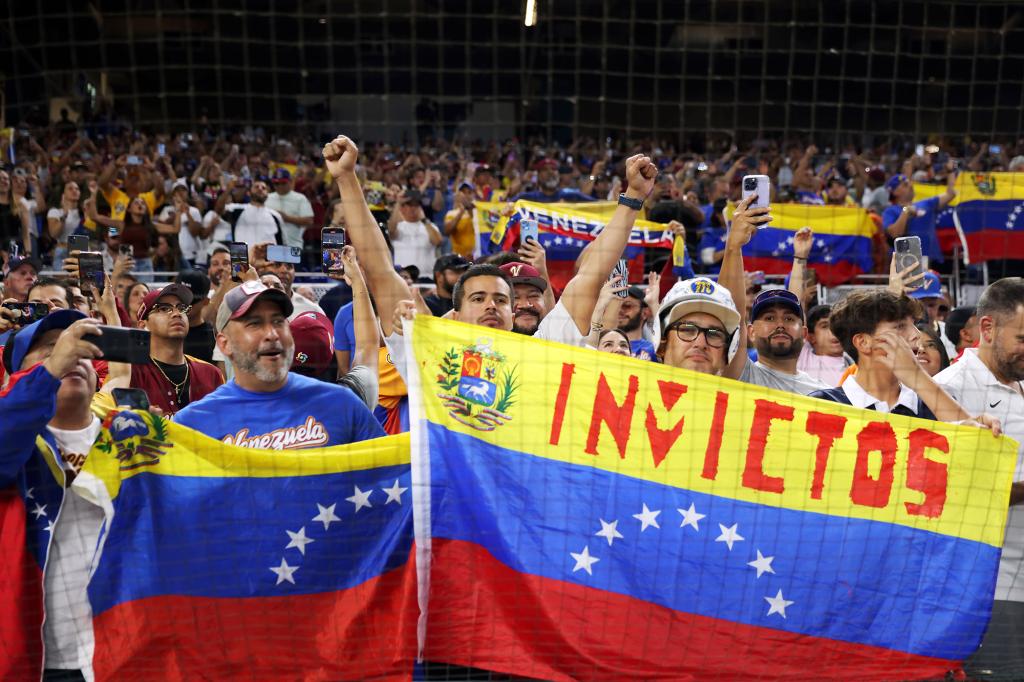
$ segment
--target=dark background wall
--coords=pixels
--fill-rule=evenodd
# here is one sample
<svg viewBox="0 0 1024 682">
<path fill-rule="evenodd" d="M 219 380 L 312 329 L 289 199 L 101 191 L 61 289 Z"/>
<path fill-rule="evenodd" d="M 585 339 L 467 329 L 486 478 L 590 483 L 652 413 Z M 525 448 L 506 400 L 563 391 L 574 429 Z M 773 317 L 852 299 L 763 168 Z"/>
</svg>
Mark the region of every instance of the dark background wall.
<svg viewBox="0 0 1024 682">
<path fill-rule="evenodd" d="M 434 116 L 437 129 L 474 135 L 542 134 L 562 139 L 576 134 L 636 136 L 651 133 L 673 140 L 716 133 L 752 138 L 761 134 L 812 135 L 822 141 L 894 134 L 927 135 L 1018 136 L 1024 128 L 1024 10 L 1019 3 L 994 2 L 757 0 L 596 2 L 584 0 L 539 0 L 538 26 L 523 27 L 522 5 L 504 0 L 387 0 L 248 2 L 237 0 L 182 0 L 158 2 L 54 0 L 35 3 L 9 1 L 0 34 L 0 57 L 8 125 L 27 115 L 47 116 L 66 100 L 75 111 L 112 107 L 122 117 L 163 128 L 188 129 L 204 118 L 214 124 L 251 124 L 269 128 L 358 129 L 389 138 L 408 137 L 419 118 Z"/>
</svg>

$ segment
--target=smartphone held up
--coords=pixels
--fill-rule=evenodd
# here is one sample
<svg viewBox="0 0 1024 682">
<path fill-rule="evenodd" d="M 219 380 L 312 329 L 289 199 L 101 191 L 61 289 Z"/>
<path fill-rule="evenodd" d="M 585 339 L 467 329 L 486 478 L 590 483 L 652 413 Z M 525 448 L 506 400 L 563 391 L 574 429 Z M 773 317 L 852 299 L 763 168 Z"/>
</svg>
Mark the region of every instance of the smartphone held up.
<svg viewBox="0 0 1024 682">
<path fill-rule="evenodd" d="M 248 245 L 244 242 L 229 242 L 229 253 L 231 265 L 231 279 L 236 282 L 241 280 L 242 275 L 249 269 L 248 250 Z"/>
<path fill-rule="evenodd" d="M 742 177 L 741 192 L 741 199 L 745 200 L 752 195 L 756 198 L 750 203 L 749 208 L 768 208 L 770 205 L 770 198 L 771 188 L 770 181 L 767 175 L 750 175 Z"/>
<path fill-rule="evenodd" d="M 342 251 L 346 243 L 346 236 L 344 228 L 336 227 L 325 227 L 322 231 L 322 269 L 325 274 L 339 276 L 344 274 L 344 263 L 342 257 Z"/>
</svg>

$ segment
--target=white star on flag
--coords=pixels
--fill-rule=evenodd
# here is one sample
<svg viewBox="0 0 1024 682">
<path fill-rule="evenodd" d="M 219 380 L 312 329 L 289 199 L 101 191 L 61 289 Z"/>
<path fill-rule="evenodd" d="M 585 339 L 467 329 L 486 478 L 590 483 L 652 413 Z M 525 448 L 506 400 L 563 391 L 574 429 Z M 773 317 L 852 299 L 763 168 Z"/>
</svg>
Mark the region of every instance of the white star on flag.
<svg viewBox="0 0 1024 682">
<path fill-rule="evenodd" d="M 767 557 L 763 556 L 759 549 L 757 552 L 757 559 L 746 564 L 753 567 L 757 570 L 756 578 L 760 578 L 764 572 L 775 574 L 775 572 L 771 566 L 774 557 Z"/>
<path fill-rule="evenodd" d="M 721 532 L 720 536 L 714 541 L 719 542 L 725 542 L 731 552 L 734 542 L 744 540 L 744 538 L 738 534 L 737 529 L 738 524 L 734 524 L 728 528 L 722 524 L 719 524 Z"/>
<path fill-rule="evenodd" d="M 694 504 L 692 502 L 688 509 L 677 508 L 677 510 L 683 517 L 679 527 L 692 526 L 695 531 L 699 531 L 699 527 L 698 524 L 699 520 L 706 518 L 706 515 L 696 512 Z"/>
<path fill-rule="evenodd" d="M 285 531 L 291 540 L 285 549 L 296 547 L 304 557 L 305 554 L 305 545 L 314 542 L 314 540 L 307 538 L 305 534 L 305 528 L 303 525 L 298 532 L 294 532 L 287 530 Z"/>
<path fill-rule="evenodd" d="M 55 521 L 51 520 L 50 520 L 45 528 L 46 531 L 52 534 L 55 528 Z"/>
<path fill-rule="evenodd" d="M 660 527 L 656 519 L 660 512 L 660 510 L 650 510 L 644 502 L 642 512 L 632 516 L 642 523 L 641 532 L 645 530 L 650 526 L 660 529 Z"/>
<path fill-rule="evenodd" d="M 34 508 L 30 513 L 34 514 L 37 520 L 42 516 L 47 516 L 46 510 L 46 505 L 41 505 L 37 503 Z"/>
<path fill-rule="evenodd" d="M 558 236 L 553 239 L 554 244 L 559 245 L 561 245 L 563 241 L 562 237 Z"/>
<path fill-rule="evenodd" d="M 341 520 L 335 514 L 336 503 L 326 507 L 318 503 L 317 504 L 318 510 L 319 512 L 317 516 L 313 517 L 312 521 L 322 522 L 325 531 L 329 529 L 330 523 Z"/>
<path fill-rule="evenodd" d="M 785 600 L 782 593 L 781 589 L 779 589 L 775 597 L 763 597 L 769 603 L 770 607 L 767 616 L 777 613 L 786 619 L 785 609 L 794 603 L 793 601 Z"/>
<path fill-rule="evenodd" d="M 596 536 L 606 538 L 610 547 L 613 543 L 614 539 L 623 539 L 623 535 L 617 531 L 617 520 L 609 523 L 600 518 L 601 530 L 595 533 Z"/>
<path fill-rule="evenodd" d="M 819 248 L 824 248 L 825 244 L 824 240 L 820 239 L 816 241 L 816 246 Z"/>
<path fill-rule="evenodd" d="M 34 487 L 30 488 L 28 488 L 25 493 L 25 498 L 28 499 L 34 499 L 34 493 L 33 495 Z"/>
<path fill-rule="evenodd" d="M 382 488 L 381 490 L 387 494 L 387 499 L 385 505 L 394 502 L 398 503 L 400 505 L 402 504 L 401 497 L 402 493 L 406 492 L 409 489 L 400 487 L 397 478 L 391 488 Z"/>
<path fill-rule="evenodd" d="M 354 494 L 345 500 L 351 502 L 355 505 L 355 512 L 357 512 L 364 507 L 370 508 L 372 505 L 369 501 L 369 497 L 372 492 L 372 489 L 364 492 L 359 489 L 358 486 L 354 486 Z"/>
<path fill-rule="evenodd" d="M 570 553 L 571 557 L 575 560 L 576 563 L 573 569 L 574 573 L 580 570 L 585 570 L 588 574 L 592 576 L 592 565 L 600 560 L 599 559 L 590 555 L 588 546 L 584 546 L 583 550 L 579 553 Z"/>
<path fill-rule="evenodd" d="M 278 585 L 285 581 L 286 581 L 294 585 L 295 581 L 293 575 L 299 568 L 299 566 L 289 566 L 284 558 L 281 558 L 281 564 L 277 567 L 271 567 L 268 569 L 277 575 L 277 580 L 275 585 Z"/>
</svg>

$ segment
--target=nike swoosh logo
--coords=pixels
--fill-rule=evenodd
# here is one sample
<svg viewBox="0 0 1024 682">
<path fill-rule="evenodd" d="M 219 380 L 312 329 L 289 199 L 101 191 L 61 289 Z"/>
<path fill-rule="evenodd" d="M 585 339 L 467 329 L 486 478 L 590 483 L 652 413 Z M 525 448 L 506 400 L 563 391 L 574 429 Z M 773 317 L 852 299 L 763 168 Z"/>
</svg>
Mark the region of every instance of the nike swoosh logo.
<svg viewBox="0 0 1024 682">
<path fill-rule="evenodd" d="M 1001 402 L 1001 400 L 990 404 L 989 406 L 990 408 L 994 408 L 998 406 Z"/>
</svg>

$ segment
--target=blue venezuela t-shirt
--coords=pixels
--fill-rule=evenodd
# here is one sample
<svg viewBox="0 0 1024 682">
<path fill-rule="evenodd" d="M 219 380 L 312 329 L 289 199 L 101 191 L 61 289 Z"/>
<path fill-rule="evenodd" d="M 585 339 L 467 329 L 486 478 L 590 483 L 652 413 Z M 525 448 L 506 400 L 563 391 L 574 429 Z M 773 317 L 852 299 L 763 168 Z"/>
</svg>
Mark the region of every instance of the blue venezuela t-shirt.
<svg viewBox="0 0 1024 682">
<path fill-rule="evenodd" d="M 175 415 L 174 421 L 223 442 L 243 447 L 266 449 L 292 449 L 322 447 L 344 444 L 386 436 L 383 429 L 364 403 L 345 387 L 316 380 L 290 372 L 285 386 L 276 392 L 258 393 L 245 390 L 232 381 L 224 384 L 202 399 L 187 406 Z"/>
</svg>

